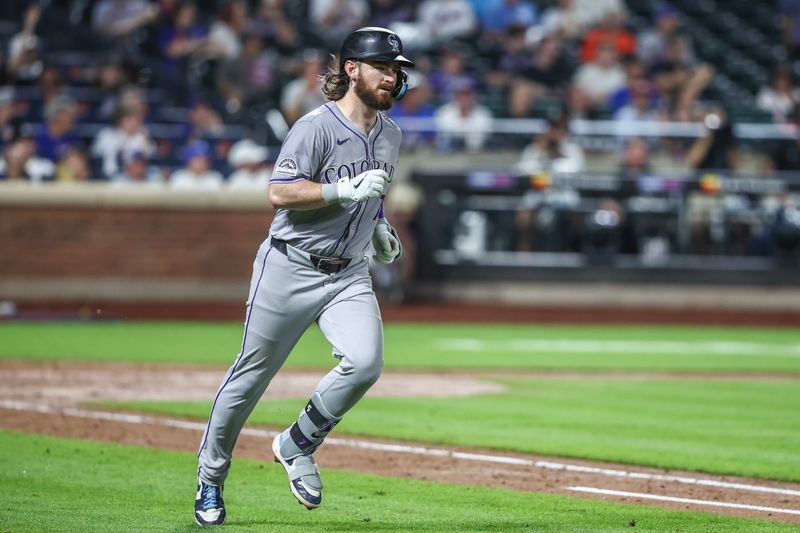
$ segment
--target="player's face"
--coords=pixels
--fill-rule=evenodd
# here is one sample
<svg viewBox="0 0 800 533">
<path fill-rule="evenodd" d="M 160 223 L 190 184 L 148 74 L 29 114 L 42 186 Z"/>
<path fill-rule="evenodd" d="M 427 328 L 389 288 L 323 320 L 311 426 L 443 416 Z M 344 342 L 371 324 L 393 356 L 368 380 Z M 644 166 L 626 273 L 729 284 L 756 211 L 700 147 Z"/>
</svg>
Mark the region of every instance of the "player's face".
<svg viewBox="0 0 800 533">
<path fill-rule="evenodd" d="M 387 110 L 392 106 L 393 100 L 392 94 L 397 78 L 397 72 L 400 66 L 395 62 L 359 62 L 358 74 L 354 90 L 357 96 L 368 106 L 377 110 Z"/>
</svg>

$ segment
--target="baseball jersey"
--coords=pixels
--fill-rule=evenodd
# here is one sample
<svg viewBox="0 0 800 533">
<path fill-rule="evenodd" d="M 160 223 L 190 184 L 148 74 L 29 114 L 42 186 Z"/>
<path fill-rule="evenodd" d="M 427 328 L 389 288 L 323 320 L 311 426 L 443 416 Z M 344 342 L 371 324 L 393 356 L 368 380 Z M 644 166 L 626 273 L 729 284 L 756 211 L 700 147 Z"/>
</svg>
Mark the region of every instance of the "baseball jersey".
<svg viewBox="0 0 800 533">
<path fill-rule="evenodd" d="M 384 169 L 392 181 L 403 135 L 397 125 L 382 113 L 377 113 L 377 121 L 367 136 L 342 113 L 334 102 L 328 102 L 299 119 L 290 130 L 282 146 L 269 183 L 290 183 L 305 179 L 318 183 L 334 183 L 342 177 L 352 177 L 371 169 Z M 364 255 L 378 219 L 382 214 L 382 197 L 358 202 L 341 201 L 318 209 L 301 211 L 286 209 L 278 209 L 270 229 L 271 235 L 283 240 L 304 251 L 324 256 L 356 258 Z"/>
</svg>

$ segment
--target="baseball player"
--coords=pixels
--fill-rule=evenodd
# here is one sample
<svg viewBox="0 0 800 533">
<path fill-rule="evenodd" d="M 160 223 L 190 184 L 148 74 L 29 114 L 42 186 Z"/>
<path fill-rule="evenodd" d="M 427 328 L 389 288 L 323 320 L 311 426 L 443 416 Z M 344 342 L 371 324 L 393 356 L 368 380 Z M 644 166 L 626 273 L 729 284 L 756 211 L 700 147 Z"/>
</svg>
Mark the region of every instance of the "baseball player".
<svg viewBox="0 0 800 533">
<path fill-rule="evenodd" d="M 383 199 L 394 176 L 402 134 L 398 127 L 382 113 L 406 92 L 407 76 L 401 67 L 414 65 L 403 54 L 402 43 L 396 34 L 384 28 L 364 27 L 347 36 L 341 46 L 337 62 L 325 76 L 323 90 L 328 102 L 299 119 L 287 134 L 270 180 L 269 198 L 277 210 L 270 232 L 257 253 L 250 288 L 241 350 L 217 391 L 199 451 L 198 485 L 195 503 L 195 519 L 199 525 L 221 525 L 227 517 L 222 495 L 237 437 L 250 413 L 302 334 L 315 320 L 332 346 L 338 365 L 324 377 L 294 423 L 272 441 L 275 460 L 285 468 L 292 494 L 309 510 L 321 505 L 323 484 L 313 454 L 331 430 L 377 380 L 383 364 L 383 336 L 381 315 L 368 272 L 367 248 L 372 244 L 376 261 L 389 264 L 403 254 L 400 240 L 383 215 Z"/>
</svg>

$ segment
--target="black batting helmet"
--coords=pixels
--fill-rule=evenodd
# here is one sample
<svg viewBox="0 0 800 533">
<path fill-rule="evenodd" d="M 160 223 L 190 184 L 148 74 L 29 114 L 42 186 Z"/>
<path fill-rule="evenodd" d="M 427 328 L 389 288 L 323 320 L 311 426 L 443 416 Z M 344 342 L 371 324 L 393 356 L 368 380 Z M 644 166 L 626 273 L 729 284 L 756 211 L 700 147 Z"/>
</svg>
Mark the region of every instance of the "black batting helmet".
<svg viewBox="0 0 800 533">
<path fill-rule="evenodd" d="M 380 27 L 363 27 L 352 32 L 345 38 L 340 48 L 339 54 L 340 70 L 344 67 L 345 62 L 352 59 L 363 61 L 396 61 L 402 66 L 414 67 L 414 63 L 403 55 L 402 43 L 398 35 L 390 30 Z M 403 97 L 407 89 L 408 74 L 401 69 L 398 74 L 397 81 L 392 95 L 397 101 Z"/>
</svg>

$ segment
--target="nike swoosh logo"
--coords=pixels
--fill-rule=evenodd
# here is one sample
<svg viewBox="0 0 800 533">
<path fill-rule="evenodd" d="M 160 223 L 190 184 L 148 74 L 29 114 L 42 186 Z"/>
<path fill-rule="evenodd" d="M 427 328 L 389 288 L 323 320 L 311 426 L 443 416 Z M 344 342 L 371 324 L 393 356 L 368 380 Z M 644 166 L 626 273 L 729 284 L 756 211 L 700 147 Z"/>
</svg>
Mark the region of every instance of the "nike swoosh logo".
<svg viewBox="0 0 800 533">
<path fill-rule="evenodd" d="M 337 139 L 337 145 L 341 145 L 345 143 L 350 140 L 349 136 L 348 138 L 342 139 Z"/>
<path fill-rule="evenodd" d="M 363 177 L 358 183 L 359 184 L 354 184 L 353 187 L 355 189 L 359 188 L 362 183 L 363 183 L 364 179 Z"/>
</svg>

